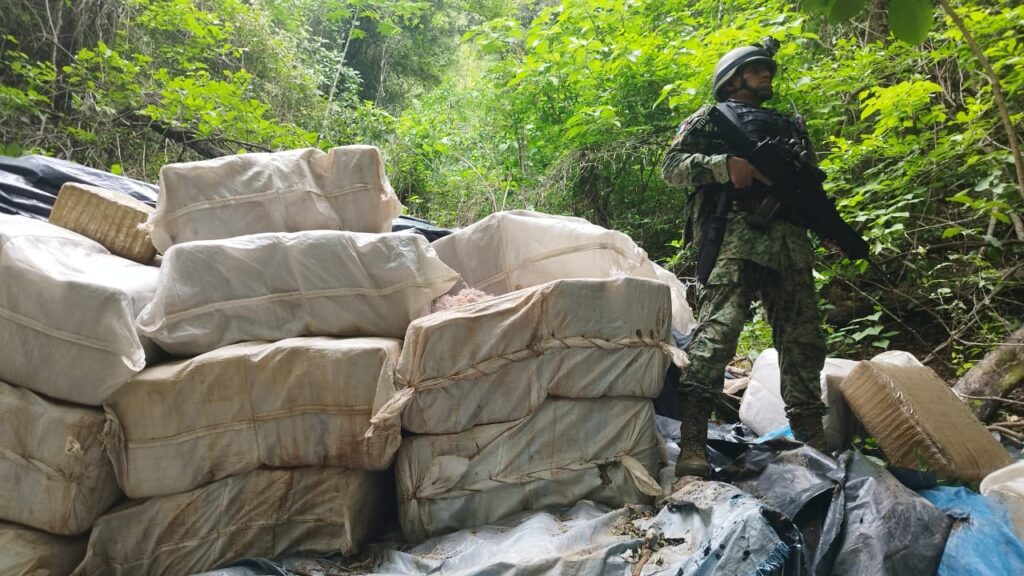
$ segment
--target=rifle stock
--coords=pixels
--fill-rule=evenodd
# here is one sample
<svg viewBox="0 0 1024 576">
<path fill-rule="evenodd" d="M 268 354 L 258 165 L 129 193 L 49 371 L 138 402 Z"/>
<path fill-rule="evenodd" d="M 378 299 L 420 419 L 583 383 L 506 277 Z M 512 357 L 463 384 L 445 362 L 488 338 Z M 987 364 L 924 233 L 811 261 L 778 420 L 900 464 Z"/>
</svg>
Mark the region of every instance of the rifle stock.
<svg viewBox="0 0 1024 576">
<path fill-rule="evenodd" d="M 723 189 L 719 194 L 716 212 L 710 216 L 703 233 L 703 237 L 698 251 L 696 273 L 698 281 L 702 284 L 706 284 L 717 260 L 720 249 L 725 236 L 725 231 L 728 219 L 729 192 Z"/>
</svg>

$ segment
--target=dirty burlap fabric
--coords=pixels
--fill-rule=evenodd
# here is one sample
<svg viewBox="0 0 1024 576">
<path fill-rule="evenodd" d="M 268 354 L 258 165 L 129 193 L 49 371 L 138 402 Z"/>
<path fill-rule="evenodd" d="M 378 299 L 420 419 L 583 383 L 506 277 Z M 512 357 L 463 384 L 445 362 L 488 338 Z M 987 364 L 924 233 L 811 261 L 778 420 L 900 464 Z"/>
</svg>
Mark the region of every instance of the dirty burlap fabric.
<svg viewBox="0 0 1024 576">
<path fill-rule="evenodd" d="M 549 396 L 583 398 L 610 396 L 658 397 L 671 349 L 669 329 L 671 310 L 669 291 L 663 283 L 637 278 L 620 278 L 604 280 L 584 279 L 555 281 L 416 319 L 408 329 L 398 369 L 398 379 L 405 388 L 374 418 L 374 429 L 386 433 L 399 426 L 418 434 L 452 434 L 478 425 L 512 421 L 528 415 Z"/>
<path fill-rule="evenodd" d="M 98 242 L 115 255 L 145 264 L 152 262 L 156 252 L 145 224 L 153 208 L 127 194 L 76 182 L 67 182 L 62 185 L 49 217 L 49 222 L 74 231 Z"/>
<path fill-rule="evenodd" d="M 374 532 L 388 508 L 392 492 L 387 474 L 338 468 L 299 468 L 295 469 L 262 469 L 227 478 L 183 494 L 127 502 L 100 518 L 91 534 L 85 559 L 74 572 L 74 576 L 180 576 L 202 572 L 244 557 L 278 557 L 291 554 L 353 554 Z"/>
<path fill-rule="evenodd" d="M 935 372 L 924 366 L 903 366 L 884 362 L 864 361 L 858 364 L 841 384 L 841 390 L 849 405 L 870 435 L 876 439 L 888 459 L 895 465 L 915 469 L 923 464 L 938 477 L 968 481 L 980 481 L 989 473 L 1012 462 L 1010 456 L 973 415 L 970 410 Z"/>
<path fill-rule="evenodd" d="M 87 541 L 85 536 L 73 537 L 59 536 L 13 524 L 0 522 L 0 574 L 7 576 L 63 576 L 70 573 L 84 557 Z"/>
<path fill-rule="evenodd" d="M 523 210 L 497 212 L 433 243 L 439 257 L 461 275 L 463 282 L 455 286 L 454 290 L 469 287 L 493 294 L 502 294 L 559 279 L 582 278 L 608 278 L 632 276 L 661 281 L 668 284 L 673 293 L 672 326 L 685 334 L 695 323 L 692 311 L 686 303 L 684 287 L 675 276 L 653 263 L 642 249 L 625 234 L 595 225 L 581 218 L 551 215 Z"/>
<path fill-rule="evenodd" d="M 156 296 L 138 317 L 139 329 L 166 350 L 177 355 L 196 355 L 237 342 L 260 340 L 274 341 L 297 336 L 364 336 L 403 337 L 410 321 L 429 312 L 432 299 L 445 293 L 457 280 L 457 274 L 440 261 L 424 237 L 407 233 L 379 234 L 327 231 L 310 231 L 287 234 L 259 234 L 222 240 L 197 241 L 174 246 L 164 255 Z"/>
<path fill-rule="evenodd" d="M 250 342 L 225 347 L 188 360 L 161 365 L 143 370 L 105 403 L 108 421 L 107 448 L 121 486 L 129 497 L 136 498 L 180 493 L 212 481 L 265 466 L 290 467 L 322 465 L 381 471 L 389 466 L 401 439 L 399 430 L 365 437 L 371 415 L 395 392 L 394 367 L 400 353 L 401 341 L 381 338 L 340 339 L 317 337 L 294 338 L 272 343 Z"/>
<path fill-rule="evenodd" d="M 76 535 L 88 531 L 98 516 L 122 497 L 111 465 L 102 447 L 103 415 L 99 409 L 70 405 L 45 399 L 28 390 L 11 386 L 0 381 L 0 486 L 4 487 L 4 494 L 0 499 L 0 520 L 15 522 L 55 534 Z"/>
<path fill-rule="evenodd" d="M 522 510 L 569 506 L 585 498 L 615 507 L 628 503 L 648 503 L 662 491 L 654 477 L 662 458 L 662 445 L 655 428 L 652 403 L 646 399 L 627 398 L 569 399 L 548 399 L 529 417 L 513 422 L 478 426 L 459 434 L 411 436 L 405 439 L 396 458 L 400 528 L 405 539 L 416 542 L 441 533 L 488 524 Z"/>
<path fill-rule="evenodd" d="M 173 245 L 194 240 L 211 240 L 267 232 L 293 232 L 319 229 L 377 233 L 390 231 L 392 219 L 401 213 L 402 207 L 386 176 L 380 151 L 374 146 L 355 145 L 334 148 L 326 152 L 311 148 L 272 153 L 250 153 L 194 162 L 165 165 L 160 172 L 160 190 L 156 210 L 149 220 L 153 243 L 162 254 Z"/>
<path fill-rule="evenodd" d="M 0 276 L 3 288 L 0 292 L 0 380 L 70 402 L 97 406 L 132 375 L 145 367 L 146 355 L 143 343 L 135 327 L 134 319 L 153 296 L 159 275 L 157 269 L 114 256 L 99 244 L 83 236 L 47 223 L 19 216 L 0 215 Z"/>
</svg>

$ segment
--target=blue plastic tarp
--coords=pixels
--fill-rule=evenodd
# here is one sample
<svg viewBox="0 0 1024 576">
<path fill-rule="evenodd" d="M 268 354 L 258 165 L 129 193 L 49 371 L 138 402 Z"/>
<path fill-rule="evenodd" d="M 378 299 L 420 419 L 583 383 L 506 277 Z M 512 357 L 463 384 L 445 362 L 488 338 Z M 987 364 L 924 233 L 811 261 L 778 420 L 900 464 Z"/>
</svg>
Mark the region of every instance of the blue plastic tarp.
<svg viewBox="0 0 1024 576">
<path fill-rule="evenodd" d="M 997 576 L 1024 575 L 1024 546 L 1013 532 L 1008 513 L 998 502 L 962 487 L 939 487 L 920 491 L 918 493 L 955 520 L 938 569 L 938 576 Z"/>
</svg>

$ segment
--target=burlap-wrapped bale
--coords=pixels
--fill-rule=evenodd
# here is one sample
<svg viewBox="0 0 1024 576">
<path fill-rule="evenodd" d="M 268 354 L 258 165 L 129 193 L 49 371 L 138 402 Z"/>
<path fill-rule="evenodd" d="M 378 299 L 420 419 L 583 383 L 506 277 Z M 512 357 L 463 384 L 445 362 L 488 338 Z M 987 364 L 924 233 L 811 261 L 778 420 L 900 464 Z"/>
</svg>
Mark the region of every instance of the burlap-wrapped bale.
<svg viewBox="0 0 1024 576">
<path fill-rule="evenodd" d="M 110 463 L 101 444 L 105 418 L 101 410 L 55 402 L 43 398 L 26 389 L 18 388 L 0 382 L 0 486 L 4 486 L 4 495 L 0 500 L 0 520 L 15 522 L 55 534 L 76 535 L 89 530 L 96 518 L 122 497 Z"/>
<path fill-rule="evenodd" d="M 108 419 L 107 448 L 120 484 L 131 499 L 184 492 L 208 482 L 261 467 L 338 466 L 369 470 L 385 470 L 390 464 L 401 440 L 400 430 L 365 437 L 371 416 L 395 392 L 394 369 L 402 345 L 398 340 L 378 338 L 337 339 L 320 337 L 289 339 L 273 343 L 254 342 L 228 346 L 191 359 L 145 369 L 111 397 L 105 405 Z"/>
<path fill-rule="evenodd" d="M 686 302 L 684 287 L 673 275 L 654 264 L 643 250 L 625 234 L 595 225 L 581 218 L 551 215 L 523 210 L 496 213 L 436 241 L 434 245 L 439 257 L 462 276 L 463 282 L 455 286 L 456 291 L 464 286 L 493 294 L 502 294 L 560 279 L 633 276 L 666 282 L 674 293 L 672 326 L 685 334 L 694 326 L 693 314 Z"/>
<path fill-rule="evenodd" d="M 146 353 L 134 322 L 136 316 L 151 299 L 156 289 L 159 270 L 112 255 L 98 243 L 61 227 L 24 217 L 0 215 L 0 380 L 60 399 L 87 405 L 100 405 L 106 397 L 146 365 Z"/>
<path fill-rule="evenodd" d="M 549 396 L 583 398 L 610 396 L 658 397 L 669 358 L 671 305 L 668 287 L 656 281 L 627 277 L 605 280 L 583 279 L 555 281 L 422 317 L 409 325 L 397 375 L 404 388 L 374 419 L 374 428 L 388 433 L 399 425 L 419 434 L 452 434 L 480 425 L 517 420 L 529 414 Z"/>
<path fill-rule="evenodd" d="M 396 460 L 400 527 L 404 537 L 413 542 L 446 532 L 487 524 L 524 510 L 573 505 L 584 497 L 614 507 L 629 503 L 648 503 L 662 491 L 654 477 L 662 460 L 662 443 L 655 429 L 653 406 L 649 400 L 632 398 L 549 399 L 531 416 L 515 422 L 479 426 L 458 434 L 413 436 L 405 439 Z"/>
<path fill-rule="evenodd" d="M 272 153 L 253 153 L 223 157 L 195 162 L 165 165 L 160 172 L 160 191 L 156 210 L 149 221 L 155 246 L 162 254 L 177 243 L 199 240 L 211 240 L 267 232 L 294 232 L 317 229 L 380 233 L 390 231 L 392 220 L 401 213 L 402 207 L 386 176 L 380 151 L 374 146 L 354 145 L 334 148 L 326 152 L 311 148 Z"/>
<path fill-rule="evenodd" d="M 143 310 L 138 319 L 139 330 L 172 354 L 195 355 L 237 342 L 261 340 L 274 341 L 297 336 L 362 336 L 403 337 L 410 321 L 430 312 L 431 301 L 447 291 L 459 277 L 439 259 L 424 237 L 408 233 L 379 234 L 327 231 L 310 231 L 290 234 L 260 234 L 221 240 L 199 241 L 176 245 L 166 253 L 160 270 L 160 283 L 152 303 Z"/>
<path fill-rule="evenodd" d="M 924 465 L 939 477 L 967 481 L 980 481 L 989 473 L 1011 463 L 1010 456 L 973 415 L 969 409 L 934 371 L 922 365 L 898 365 L 885 362 L 865 361 L 858 364 L 840 385 L 843 395 L 854 413 L 871 436 L 875 438 L 888 459 L 895 465 L 912 468 Z"/>
<path fill-rule="evenodd" d="M 153 260 L 156 252 L 145 224 L 154 209 L 127 194 L 117 192 L 96 186 L 71 182 L 62 185 L 49 217 L 49 222 L 81 234 L 101 244 L 115 255 L 145 264 Z"/>
<path fill-rule="evenodd" d="M 393 503 L 392 485 L 385 473 L 329 468 L 263 469 L 228 478 L 183 494 L 128 502 L 100 518 L 91 533 L 85 558 L 74 572 L 74 576 L 177 576 L 202 572 L 244 557 L 278 557 L 291 554 L 353 554 L 372 536 Z"/>
<path fill-rule="evenodd" d="M 59 536 L 17 525 L 0 522 L 0 574 L 7 576 L 65 576 L 73 571 L 84 556 L 88 538 L 84 536 L 75 537 Z"/>
</svg>

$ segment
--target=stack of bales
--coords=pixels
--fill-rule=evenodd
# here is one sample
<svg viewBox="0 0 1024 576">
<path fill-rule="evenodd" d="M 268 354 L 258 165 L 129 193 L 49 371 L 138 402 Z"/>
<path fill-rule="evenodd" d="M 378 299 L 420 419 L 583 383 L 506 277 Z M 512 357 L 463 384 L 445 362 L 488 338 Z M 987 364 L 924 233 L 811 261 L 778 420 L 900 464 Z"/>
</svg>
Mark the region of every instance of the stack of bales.
<svg viewBox="0 0 1024 576">
<path fill-rule="evenodd" d="M 203 571 L 241 557 L 356 551 L 394 504 L 388 469 L 401 439 L 398 433 L 365 438 L 371 417 L 395 392 L 394 371 L 407 323 L 429 311 L 431 301 L 452 287 L 458 276 L 438 259 L 425 239 L 411 234 L 384 234 L 401 208 L 386 179 L 378 150 L 356 145 L 324 152 L 312 150 L 246 155 L 164 167 L 157 210 L 149 219 L 153 242 L 163 255 L 160 270 L 119 259 L 79 235 L 47 224 L 5 220 L 0 227 L 4 284 L 0 300 L 1 379 L 63 400 L 89 405 L 92 409 L 61 405 L 12 386 L 1 389 L 0 475 L 18 490 L 18 498 L 4 498 L 2 519 L 65 536 L 92 530 L 86 546 L 82 537 L 72 543 L 21 529 L 0 530 L 0 541 L 61 551 L 33 554 L 40 559 L 63 554 L 68 558 L 15 573 L 31 573 L 39 567 L 64 575 L 85 555 L 74 574 L 185 574 Z M 151 341 L 177 358 L 147 367 L 143 344 Z M 130 500 L 111 509 L 124 492 Z"/>
<path fill-rule="evenodd" d="M 149 302 L 156 288 L 158 270 L 114 255 L 104 246 L 84 236 L 49 223 L 18 216 L 0 215 L 0 483 L 5 487 L 0 503 L 0 574 L 67 574 L 83 556 L 87 535 L 98 517 L 123 497 L 102 444 L 104 417 L 101 405 L 107 396 L 145 366 L 147 345 L 134 328 L 134 316 Z"/>
<path fill-rule="evenodd" d="M 401 208 L 386 179 L 378 150 L 354 145 L 325 153 L 312 149 L 165 166 L 155 213 L 99 191 L 77 188 L 67 197 L 62 224 L 89 236 L 25 218 L 0 216 L 0 478 L 10 491 L 0 504 L 0 574 L 153 575 L 199 573 L 240 557 L 356 551 L 393 507 L 395 487 L 388 472 L 397 452 L 399 508 L 402 531 L 411 539 L 489 522 L 524 509 L 571 504 L 584 497 L 613 505 L 647 500 L 659 490 L 652 476 L 662 458 L 649 399 L 657 395 L 669 354 L 669 324 L 685 332 L 693 321 L 678 280 L 653 264 L 626 236 L 578 220 L 519 211 L 495 215 L 437 244 L 443 258 L 420 235 L 384 233 Z M 497 297 L 429 315 L 432 300 L 469 286 Z M 145 233 L 162 255 L 159 268 L 142 265 L 153 258 Z M 399 453 L 403 421 L 413 438 Z M 91 221 L 114 213 L 109 227 Z"/>
<path fill-rule="evenodd" d="M 629 238 L 575 218 L 562 218 L 527 212 L 498 213 L 434 243 L 440 258 L 462 275 L 463 287 L 498 295 L 492 298 L 455 307 L 413 321 L 408 329 L 396 377 L 404 388 L 375 416 L 373 434 L 388 433 L 400 425 L 415 436 L 405 438 L 396 461 L 400 526 L 406 539 L 416 541 L 453 530 L 486 524 L 522 510 L 571 505 L 584 497 L 613 506 L 649 501 L 661 491 L 654 477 L 663 458 L 650 399 L 658 395 L 671 351 L 672 288 L 657 279 L 655 267 Z M 675 315 L 682 319 L 692 318 L 684 307 Z"/>
</svg>

